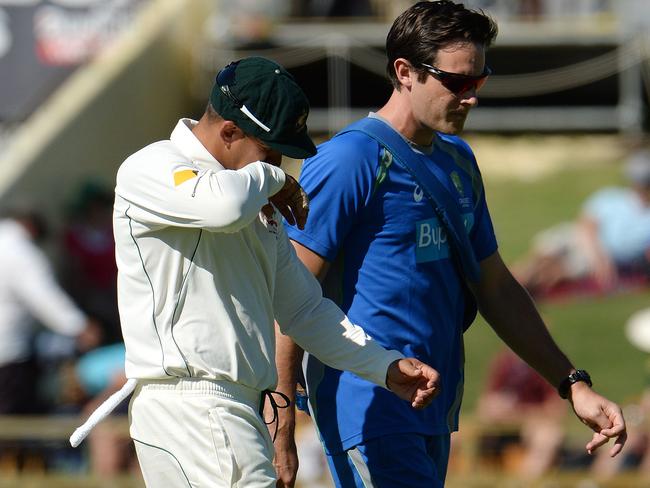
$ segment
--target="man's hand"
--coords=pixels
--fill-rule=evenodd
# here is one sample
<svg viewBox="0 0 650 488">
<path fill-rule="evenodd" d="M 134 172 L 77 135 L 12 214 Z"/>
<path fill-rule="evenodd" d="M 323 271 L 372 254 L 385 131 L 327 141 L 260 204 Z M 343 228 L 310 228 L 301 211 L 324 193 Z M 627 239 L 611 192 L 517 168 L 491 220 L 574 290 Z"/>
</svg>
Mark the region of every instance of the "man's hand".
<svg viewBox="0 0 650 488">
<path fill-rule="evenodd" d="M 588 385 L 582 382 L 578 382 L 571 386 L 569 398 L 575 413 L 582 422 L 594 431 L 591 441 L 586 444 L 586 450 L 590 454 L 608 442 L 611 437 L 616 439 L 609 453 L 611 457 L 615 457 L 622 449 L 627 439 L 626 424 L 620 407 L 592 390 Z"/>
<path fill-rule="evenodd" d="M 269 198 L 269 200 L 278 210 L 290 225 L 297 225 L 298 229 L 303 229 L 307 219 L 309 208 L 309 200 L 305 192 L 296 180 L 288 174 L 286 174 L 285 184 L 279 192 Z"/>
<path fill-rule="evenodd" d="M 82 352 L 87 352 L 99 346 L 103 336 L 103 332 L 99 322 L 91 318 L 88 318 L 84 329 L 77 335 L 76 340 L 77 348 Z"/>
<path fill-rule="evenodd" d="M 276 488 L 293 488 L 295 484 L 299 464 L 295 439 L 295 408 L 293 403 L 287 408 L 281 409 L 278 413 L 278 418 L 277 433 L 274 444 L 274 453 L 273 464 L 275 468 L 277 477 Z M 264 412 L 265 418 L 273 418 L 273 413 L 270 404 L 266 401 Z M 274 435 L 273 428 L 269 425 L 269 429 L 272 436 Z"/>
<path fill-rule="evenodd" d="M 275 449 L 273 462 L 276 472 L 277 477 L 276 488 L 293 488 L 295 484 L 299 464 L 297 450 L 293 431 L 289 433 L 280 428 L 278 432 L 274 445 Z"/>
<path fill-rule="evenodd" d="M 410 402 L 412 407 L 416 409 L 422 409 L 429 405 L 435 396 L 439 395 L 440 389 L 440 375 L 436 370 L 429 366 L 414 358 L 407 358 L 395 361 L 388 367 L 386 384 L 391 391 L 401 398 Z"/>
</svg>

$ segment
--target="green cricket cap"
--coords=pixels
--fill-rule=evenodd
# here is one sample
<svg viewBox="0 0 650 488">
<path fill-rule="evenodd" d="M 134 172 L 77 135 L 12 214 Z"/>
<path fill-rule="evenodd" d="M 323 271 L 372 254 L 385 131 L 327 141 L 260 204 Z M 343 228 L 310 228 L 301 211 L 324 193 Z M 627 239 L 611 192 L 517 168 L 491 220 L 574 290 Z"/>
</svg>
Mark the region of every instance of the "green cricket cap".
<svg viewBox="0 0 650 488">
<path fill-rule="evenodd" d="M 262 57 L 250 57 L 232 62 L 218 72 L 210 97 L 210 102 L 215 111 L 226 120 L 231 120 L 247 134 L 257 138 L 283 154 L 293 158 L 302 159 L 316 154 L 316 148 L 308 133 L 306 122 L 309 111 L 309 104 L 307 98 L 290 73 L 277 63 Z"/>
</svg>

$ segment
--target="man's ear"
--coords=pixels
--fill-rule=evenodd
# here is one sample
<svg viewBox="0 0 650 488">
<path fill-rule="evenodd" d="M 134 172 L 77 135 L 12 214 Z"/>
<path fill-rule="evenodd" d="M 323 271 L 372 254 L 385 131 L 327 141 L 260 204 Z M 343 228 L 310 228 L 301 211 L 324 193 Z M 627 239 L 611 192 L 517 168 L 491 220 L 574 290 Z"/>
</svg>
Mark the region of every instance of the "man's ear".
<svg viewBox="0 0 650 488">
<path fill-rule="evenodd" d="M 241 139 L 245 137 L 244 132 L 233 122 L 228 120 L 224 120 L 221 125 L 219 129 L 219 135 L 223 142 L 227 147 L 234 142 Z"/>
<path fill-rule="evenodd" d="M 394 62 L 393 67 L 395 71 L 396 77 L 400 84 L 408 89 L 410 89 L 414 82 L 417 76 L 417 74 L 410 63 L 406 59 L 402 58 L 397 58 Z"/>
</svg>

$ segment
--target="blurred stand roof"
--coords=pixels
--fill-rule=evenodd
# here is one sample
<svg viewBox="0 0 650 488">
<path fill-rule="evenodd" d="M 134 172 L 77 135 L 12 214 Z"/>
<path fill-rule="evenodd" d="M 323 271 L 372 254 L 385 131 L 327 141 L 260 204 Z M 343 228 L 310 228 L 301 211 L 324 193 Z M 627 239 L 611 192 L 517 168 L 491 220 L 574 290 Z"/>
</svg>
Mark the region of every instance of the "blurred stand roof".
<svg viewBox="0 0 650 488">
<path fill-rule="evenodd" d="M 0 87 L 0 120 L 4 122 L 18 122 L 24 120 L 78 67 L 84 64 L 104 50 L 126 29 L 132 24 L 135 16 L 145 0 L 122 0 L 116 1 L 80 0 L 68 1 L 0 0 Z"/>
<path fill-rule="evenodd" d="M 113 186 L 115 171 L 125 156 L 152 141 L 167 137 L 175 119 L 183 115 L 200 116 L 218 67 L 235 58 L 257 53 L 277 60 L 293 72 L 309 96 L 313 108 L 308 125 L 315 132 L 332 132 L 381 104 L 391 90 L 385 76 L 384 40 L 393 18 L 414 2 L 395 0 L 0 0 L 0 208 L 21 194 L 37 195 L 51 214 L 90 176 Z M 501 34 L 487 57 L 495 72 L 481 92 L 481 105 L 470 117 L 468 129 L 488 131 L 640 131 L 647 116 L 647 95 L 650 82 L 648 63 L 649 0 L 519 0 L 467 0 L 466 4 L 486 9 L 498 20 Z"/>
<path fill-rule="evenodd" d="M 197 41 L 197 27 L 206 16 L 209 0 L 0 0 L 0 64 L 0 92 L 3 98 L 0 131 L 0 210 L 27 195 L 55 222 L 59 221 L 65 205 L 84 180 L 95 179 L 113 188 L 116 170 L 126 156 L 148 143 L 168 136 L 174 121 L 194 103 L 189 93 L 193 46 Z M 31 40 L 24 46 L 16 40 L 22 37 Z"/>
<path fill-rule="evenodd" d="M 650 4 L 647 0 L 467 0 L 468 6 L 484 9 L 499 22 L 500 33 L 495 46 L 488 52 L 488 62 L 495 72 L 480 94 L 481 104 L 469 120 L 468 129 L 486 131 L 559 131 L 563 130 L 640 132 L 646 121 L 648 90 L 650 79 L 648 67 Z M 246 2 L 220 0 L 204 26 L 205 39 L 199 53 L 198 93 L 204 93 L 212 81 L 212 69 L 230 59 L 256 54 L 272 58 L 289 68 L 307 92 L 313 107 L 309 125 L 313 130 L 331 133 L 380 104 L 389 94 L 390 88 L 385 76 L 384 42 L 392 20 L 414 1 L 369 1 L 307 0 L 299 2 L 257 1 L 253 10 Z M 370 7 L 375 16 L 326 17 L 323 13 L 334 12 L 344 2 L 349 10 L 365 11 Z M 283 16 L 288 4 L 294 17 Z M 285 9 L 273 7 L 283 3 Z"/>
</svg>

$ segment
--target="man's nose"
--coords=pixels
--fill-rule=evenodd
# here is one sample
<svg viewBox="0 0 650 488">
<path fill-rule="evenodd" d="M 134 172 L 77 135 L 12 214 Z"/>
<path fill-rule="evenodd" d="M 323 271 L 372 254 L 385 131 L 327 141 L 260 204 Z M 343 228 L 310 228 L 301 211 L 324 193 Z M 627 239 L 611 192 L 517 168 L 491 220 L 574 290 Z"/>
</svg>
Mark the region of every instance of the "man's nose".
<svg viewBox="0 0 650 488">
<path fill-rule="evenodd" d="M 478 97 L 477 92 L 475 88 L 472 88 L 461 94 L 461 103 L 465 105 L 469 105 L 472 107 L 478 106 Z"/>
</svg>

